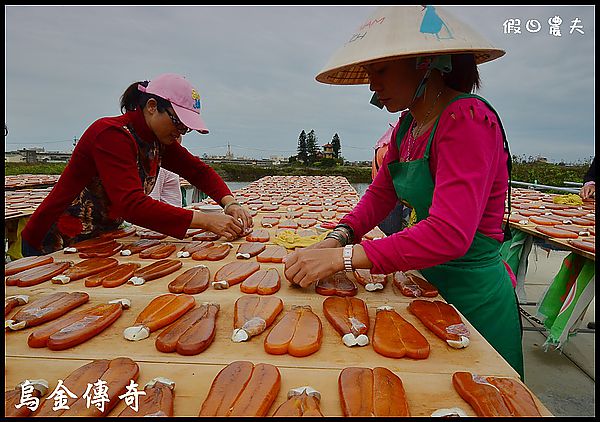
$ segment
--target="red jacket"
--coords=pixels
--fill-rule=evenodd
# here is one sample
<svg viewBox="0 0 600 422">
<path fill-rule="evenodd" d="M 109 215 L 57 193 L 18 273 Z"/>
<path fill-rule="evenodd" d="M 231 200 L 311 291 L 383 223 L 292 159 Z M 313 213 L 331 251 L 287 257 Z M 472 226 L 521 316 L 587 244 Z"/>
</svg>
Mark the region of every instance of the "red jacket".
<svg viewBox="0 0 600 422">
<path fill-rule="evenodd" d="M 116 117 L 107 117 L 97 120 L 85 131 L 74 150 L 70 160 L 54 188 L 32 215 L 22 233 L 23 239 L 36 249 L 40 249 L 42 241 L 53 225 L 86 187 L 97 189 L 99 180 L 102 195 L 108 199 L 106 214 L 115 220 L 124 219 L 134 224 L 178 238 L 183 239 L 193 217 L 193 211 L 169 205 L 153 199 L 145 193 L 138 170 L 138 147 L 136 141 L 122 126 L 129 124 L 144 142 L 150 143 L 159 141 L 146 123 L 141 109 Z M 180 175 L 219 203 L 224 196 L 232 194 L 229 188 L 214 170 L 178 143 L 160 147 L 160 165 Z M 62 232 L 63 237 L 73 237 L 73 233 L 66 234 Z"/>
</svg>

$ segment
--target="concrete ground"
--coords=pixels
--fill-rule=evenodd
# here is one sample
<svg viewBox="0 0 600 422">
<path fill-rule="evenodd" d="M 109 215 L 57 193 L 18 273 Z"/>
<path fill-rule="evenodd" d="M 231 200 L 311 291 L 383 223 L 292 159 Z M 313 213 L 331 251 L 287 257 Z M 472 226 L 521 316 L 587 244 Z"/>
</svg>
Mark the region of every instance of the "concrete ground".
<svg viewBox="0 0 600 422">
<path fill-rule="evenodd" d="M 525 383 L 554 416 L 595 416 L 595 332 L 589 333 L 581 332 L 569 339 L 562 352 L 550 348 L 545 352 L 543 346 L 546 339 L 546 332 L 529 331 L 525 328 L 523 335 L 523 347 L 525 371 Z M 525 287 L 528 302 L 539 302 L 546 288 L 552 281 L 568 252 L 560 251 L 546 251 L 534 244 L 529 257 L 529 263 Z M 595 299 L 590 303 L 580 328 L 587 328 L 588 322 L 595 321 Z M 535 317 L 537 307 L 523 305 L 522 308 Z M 522 316 L 523 327 L 539 327 L 537 323 L 532 323 Z"/>
</svg>

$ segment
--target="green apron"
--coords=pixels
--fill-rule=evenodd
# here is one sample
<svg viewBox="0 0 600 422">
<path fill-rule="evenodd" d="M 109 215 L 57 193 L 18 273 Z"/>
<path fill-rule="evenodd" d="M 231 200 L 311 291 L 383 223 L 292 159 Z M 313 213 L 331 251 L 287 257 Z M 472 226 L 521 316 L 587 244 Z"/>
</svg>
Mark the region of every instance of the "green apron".
<svg viewBox="0 0 600 422">
<path fill-rule="evenodd" d="M 504 359 L 523 377 L 522 331 L 516 296 L 508 273 L 501 258 L 500 251 L 501 243 L 476 231 L 473 242 L 464 256 L 437 266 L 421 269 L 421 273 L 433 284 L 437 287 L 440 293 L 448 302 L 453 304 Z M 416 213 L 416 222 L 420 221 L 428 217 L 434 190 L 434 185 L 429 166 L 429 156 L 431 144 L 439 121 L 439 116 L 431 132 L 423 158 L 406 162 L 394 161 L 388 165 L 395 189 L 399 199 L 410 206 Z M 410 125 L 412 117 L 409 113 L 403 121 L 398 131 L 396 139 L 399 149 L 402 140 Z M 478 98 L 488 105 L 492 111 L 496 111 L 482 98 L 472 94 L 464 94 L 456 97 L 449 104 L 461 98 Z M 508 145 L 503 131 L 505 149 L 508 151 Z M 498 122 L 502 128 L 499 117 Z"/>
</svg>

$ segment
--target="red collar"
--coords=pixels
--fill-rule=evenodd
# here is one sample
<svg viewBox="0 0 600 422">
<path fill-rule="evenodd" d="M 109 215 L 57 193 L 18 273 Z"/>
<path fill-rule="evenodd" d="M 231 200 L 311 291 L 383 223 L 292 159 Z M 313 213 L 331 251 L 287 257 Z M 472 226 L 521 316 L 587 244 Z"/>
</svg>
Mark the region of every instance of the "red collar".
<svg viewBox="0 0 600 422">
<path fill-rule="evenodd" d="M 147 124 L 142 110 L 141 108 L 137 108 L 136 110 L 128 112 L 127 113 L 130 117 L 131 124 L 139 137 L 144 141 L 148 143 L 153 142 L 158 142 L 158 138 Z"/>
</svg>

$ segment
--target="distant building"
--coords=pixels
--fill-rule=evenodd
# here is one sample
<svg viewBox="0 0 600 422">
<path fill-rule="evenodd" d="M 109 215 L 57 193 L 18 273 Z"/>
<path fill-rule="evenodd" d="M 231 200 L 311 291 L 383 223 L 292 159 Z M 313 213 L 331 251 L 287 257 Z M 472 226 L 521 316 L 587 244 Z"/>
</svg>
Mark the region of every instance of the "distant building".
<svg viewBox="0 0 600 422">
<path fill-rule="evenodd" d="M 330 143 L 328 143 L 322 146 L 323 152 L 323 158 L 329 158 L 333 159 L 334 158 L 333 145 Z"/>
<path fill-rule="evenodd" d="M 26 161 L 26 157 L 22 153 L 15 151 L 9 151 L 5 152 L 5 163 L 13 163 L 20 162 L 25 163 Z"/>
<path fill-rule="evenodd" d="M 230 159 L 223 157 L 208 156 L 202 159 L 202 161 L 208 164 L 214 163 L 227 164 L 246 164 L 264 166 L 271 166 L 276 164 L 273 160 L 269 159 L 242 158 Z"/>
<path fill-rule="evenodd" d="M 270 156 L 269 159 L 270 160 L 272 161 L 274 165 L 279 165 L 283 163 L 287 163 L 288 162 L 288 158 L 283 156 Z"/>
<path fill-rule="evenodd" d="M 41 163 L 39 162 L 48 163 L 67 163 L 71 156 L 72 152 L 47 151 L 43 148 L 25 148 L 15 151 L 9 151 L 5 152 L 5 162 Z"/>
<path fill-rule="evenodd" d="M 373 165 L 371 161 L 347 161 L 349 162 L 345 162 L 345 165 L 351 166 L 366 167 Z"/>
<path fill-rule="evenodd" d="M 227 152 L 225 156 L 225 158 L 230 160 L 235 158 L 231 150 L 231 148 L 229 143 L 228 141 L 227 148 Z"/>
</svg>

